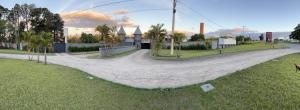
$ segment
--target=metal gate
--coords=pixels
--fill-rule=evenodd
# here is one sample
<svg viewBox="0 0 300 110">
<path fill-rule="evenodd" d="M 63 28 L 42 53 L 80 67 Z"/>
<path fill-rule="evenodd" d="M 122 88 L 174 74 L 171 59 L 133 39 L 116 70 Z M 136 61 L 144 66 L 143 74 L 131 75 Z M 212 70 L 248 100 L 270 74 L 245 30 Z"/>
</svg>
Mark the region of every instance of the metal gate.
<svg viewBox="0 0 300 110">
<path fill-rule="evenodd" d="M 66 44 L 64 43 L 54 43 L 53 45 L 53 49 L 54 53 L 62 53 L 66 52 Z"/>
<path fill-rule="evenodd" d="M 150 49 L 151 47 L 151 43 L 141 43 L 141 49 Z"/>
</svg>

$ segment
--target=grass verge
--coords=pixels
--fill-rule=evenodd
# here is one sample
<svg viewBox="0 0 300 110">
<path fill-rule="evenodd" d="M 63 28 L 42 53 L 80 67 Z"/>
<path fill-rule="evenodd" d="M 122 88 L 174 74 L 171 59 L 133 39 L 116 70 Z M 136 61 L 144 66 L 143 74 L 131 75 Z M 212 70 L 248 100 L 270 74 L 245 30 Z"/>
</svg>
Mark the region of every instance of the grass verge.
<svg viewBox="0 0 300 110">
<path fill-rule="evenodd" d="M 201 92 L 200 84 L 175 89 L 153 90 L 149 90 L 137 89 L 112 83 L 98 78 L 90 79 L 88 74 L 78 70 L 66 67 L 55 65 L 44 65 L 28 61 L 0 59 L 0 110 L 12 109 L 17 110 L 52 109 L 93 110 L 181 110 L 230 110 L 234 109 L 238 110 L 251 109 L 266 109 L 270 110 L 287 109 L 291 110 L 300 108 L 300 73 L 295 72 L 294 63 L 300 64 L 300 54 L 292 54 L 261 64 L 252 67 L 218 79 L 208 82 L 215 86 L 216 89 L 208 93 Z"/>
<path fill-rule="evenodd" d="M 210 50 L 183 50 L 181 51 L 181 55 L 180 59 L 188 59 L 195 58 L 199 57 L 208 56 L 220 55 L 220 50 L 222 54 L 234 53 L 243 52 L 254 51 L 271 49 L 277 49 L 286 48 L 286 45 L 282 43 L 274 44 L 275 45 L 270 44 L 266 44 L 262 42 L 254 42 L 256 43 L 252 43 L 243 45 L 238 45 L 238 46 L 221 49 Z M 176 54 L 176 52 L 174 55 L 170 55 L 170 50 L 162 49 L 164 50 L 161 50 L 158 57 L 154 57 L 154 59 L 158 59 L 162 60 L 166 59 L 168 60 L 177 59 Z M 274 48 L 273 47 L 274 45 Z"/>
<path fill-rule="evenodd" d="M 0 49 L 0 53 L 5 54 L 28 54 L 28 52 L 26 51 L 17 50 L 11 49 Z"/>
<path fill-rule="evenodd" d="M 100 56 L 99 52 L 94 54 L 91 54 L 86 57 L 89 59 L 104 59 L 117 58 L 126 56 L 131 54 L 139 50 L 137 50 L 136 48 L 136 50 L 132 50 L 132 51 L 125 52 L 118 54 L 113 55 L 108 57 L 102 58 Z"/>
</svg>

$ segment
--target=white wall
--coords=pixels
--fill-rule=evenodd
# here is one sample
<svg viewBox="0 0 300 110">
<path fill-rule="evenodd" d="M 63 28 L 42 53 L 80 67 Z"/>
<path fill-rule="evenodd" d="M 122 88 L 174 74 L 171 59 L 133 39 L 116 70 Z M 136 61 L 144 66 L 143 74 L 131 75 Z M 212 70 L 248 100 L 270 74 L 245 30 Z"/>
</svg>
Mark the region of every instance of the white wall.
<svg viewBox="0 0 300 110">
<path fill-rule="evenodd" d="M 219 45 L 236 45 L 236 39 L 234 38 L 219 38 Z"/>
</svg>

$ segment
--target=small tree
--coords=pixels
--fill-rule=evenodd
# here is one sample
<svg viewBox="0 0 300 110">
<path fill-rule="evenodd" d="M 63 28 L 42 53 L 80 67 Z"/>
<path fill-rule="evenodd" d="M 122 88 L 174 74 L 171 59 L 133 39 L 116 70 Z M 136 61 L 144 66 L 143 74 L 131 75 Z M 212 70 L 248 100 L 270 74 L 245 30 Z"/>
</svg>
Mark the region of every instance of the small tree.
<svg viewBox="0 0 300 110">
<path fill-rule="evenodd" d="M 300 40 L 300 25 L 299 23 L 297 27 L 295 27 L 295 30 L 291 33 L 290 38 L 293 39 Z"/>
<path fill-rule="evenodd" d="M 39 33 L 40 38 L 41 36 L 41 45 L 44 50 L 44 64 L 47 64 L 47 48 L 51 46 L 51 42 L 53 41 L 52 37 L 53 38 L 51 33 L 45 32 L 40 32 L 42 33 Z"/>
<path fill-rule="evenodd" d="M 32 60 L 34 53 L 37 52 L 37 48 L 39 47 L 39 36 L 35 35 L 32 35 L 30 39 L 30 41 L 29 45 L 32 49 L 32 56 L 31 60 Z M 37 59 L 39 60 L 39 58 Z M 40 61 L 38 61 L 38 62 L 39 62 Z"/>
<path fill-rule="evenodd" d="M 166 29 L 163 29 L 164 24 L 159 24 L 155 25 L 152 25 L 150 29 L 147 33 L 146 36 L 149 38 L 151 38 L 151 54 L 154 56 L 158 56 L 159 52 L 159 51 L 162 47 L 162 43 L 167 33 Z"/>
<path fill-rule="evenodd" d="M 31 46 L 30 42 L 31 44 L 31 39 L 32 35 L 33 35 L 31 31 L 25 31 L 27 32 L 22 32 L 20 37 L 21 41 L 27 43 L 27 50 L 29 54 L 31 50 Z M 30 55 L 29 56 L 29 60 L 31 60 Z"/>
<path fill-rule="evenodd" d="M 172 35 L 171 36 L 174 40 L 174 41 L 177 46 L 176 50 L 177 58 L 179 58 L 181 54 L 180 52 L 181 50 L 181 45 L 182 41 L 186 38 L 185 34 L 176 32 Z"/>
</svg>

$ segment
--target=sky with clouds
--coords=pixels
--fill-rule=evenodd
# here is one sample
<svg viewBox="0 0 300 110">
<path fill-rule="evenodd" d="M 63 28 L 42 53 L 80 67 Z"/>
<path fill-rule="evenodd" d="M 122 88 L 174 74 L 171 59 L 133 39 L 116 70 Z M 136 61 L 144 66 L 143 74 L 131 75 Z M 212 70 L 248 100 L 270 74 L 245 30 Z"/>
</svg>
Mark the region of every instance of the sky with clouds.
<svg viewBox="0 0 300 110">
<path fill-rule="evenodd" d="M 211 32 L 219 30 L 239 30 L 243 26 L 247 26 L 248 30 L 262 32 L 271 31 L 275 32 L 282 31 L 292 31 L 295 26 L 300 22 L 299 6 L 300 0 L 178 0 L 176 20 L 176 29 L 180 31 L 199 32 L 199 22 L 205 22 L 206 26 L 206 32 Z M 65 22 L 65 26 L 80 27 L 94 27 L 100 24 L 104 24 L 125 25 L 128 29 L 140 26 L 143 31 L 146 31 L 151 25 L 159 23 L 164 23 L 166 28 L 169 30 L 171 29 L 172 11 L 171 12 L 172 4 L 172 0 L 131 0 L 133 1 L 109 5 L 112 2 L 125 1 L 123 0 L 0 0 L 0 4 L 5 7 L 12 8 L 16 2 L 20 4 L 27 3 L 29 4 L 34 3 L 38 7 L 46 7 L 56 13 L 60 13 Z M 86 9 L 98 6 L 100 7 L 87 10 Z M 84 11 L 78 11 L 80 10 L 86 10 Z"/>
</svg>

